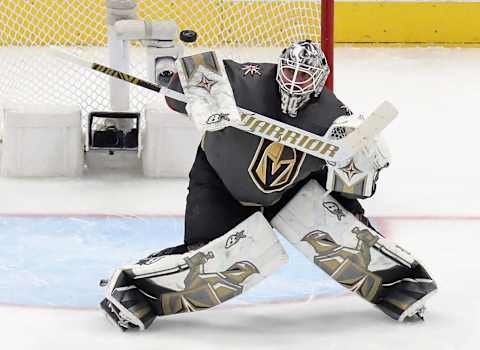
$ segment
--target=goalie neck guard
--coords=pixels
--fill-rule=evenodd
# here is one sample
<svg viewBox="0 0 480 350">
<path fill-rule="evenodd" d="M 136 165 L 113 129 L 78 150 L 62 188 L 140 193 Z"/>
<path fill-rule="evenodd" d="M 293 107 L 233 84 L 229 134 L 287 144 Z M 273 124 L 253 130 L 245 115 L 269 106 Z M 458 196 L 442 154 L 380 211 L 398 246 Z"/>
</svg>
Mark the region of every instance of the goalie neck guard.
<svg viewBox="0 0 480 350">
<path fill-rule="evenodd" d="M 324 54 L 318 45 L 308 40 L 296 43 L 283 50 L 277 69 L 276 81 L 279 85 L 281 97 L 281 106 L 283 113 L 287 114 L 292 117 L 296 117 L 299 109 L 311 98 L 312 94 L 316 97 L 320 95 L 330 71 L 326 58 Z"/>
</svg>

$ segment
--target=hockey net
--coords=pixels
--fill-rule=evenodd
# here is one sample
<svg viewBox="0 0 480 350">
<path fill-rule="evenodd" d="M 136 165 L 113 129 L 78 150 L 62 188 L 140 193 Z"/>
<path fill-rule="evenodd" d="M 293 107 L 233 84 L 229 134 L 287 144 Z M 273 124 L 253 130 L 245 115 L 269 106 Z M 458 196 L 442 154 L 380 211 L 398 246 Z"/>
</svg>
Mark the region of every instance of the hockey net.
<svg viewBox="0 0 480 350">
<path fill-rule="evenodd" d="M 106 4 L 104 0 L 6 0 L 0 2 L 0 103 L 31 104 L 38 103 L 80 105 L 83 117 L 92 110 L 111 110 L 108 78 L 86 69 L 51 57 L 48 53 L 51 45 L 89 60 L 108 65 Z M 150 21 L 166 19 L 176 21 L 180 30 L 191 29 L 198 33 L 198 41 L 186 49 L 185 53 L 197 49 L 215 49 L 224 57 L 246 62 L 275 62 L 282 48 L 295 41 L 307 39 L 317 42 L 322 42 L 321 17 L 321 1 L 271 0 L 258 1 L 220 0 L 138 0 L 136 10 L 139 19 Z M 146 79 L 146 60 L 145 49 L 138 43 L 130 42 L 130 73 Z M 153 93 L 134 86 L 130 91 L 130 110 L 140 112 L 148 102 L 158 97 Z"/>
</svg>

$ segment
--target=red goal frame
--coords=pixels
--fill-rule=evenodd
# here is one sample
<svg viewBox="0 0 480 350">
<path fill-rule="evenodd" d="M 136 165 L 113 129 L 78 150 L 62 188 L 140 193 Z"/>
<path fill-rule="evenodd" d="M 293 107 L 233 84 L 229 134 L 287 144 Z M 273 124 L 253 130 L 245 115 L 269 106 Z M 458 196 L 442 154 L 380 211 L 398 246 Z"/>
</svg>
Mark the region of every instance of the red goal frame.
<svg viewBox="0 0 480 350">
<path fill-rule="evenodd" d="M 322 49 L 326 56 L 328 63 L 330 67 L 330 73 L 328 78 L 326 82 L 326 87 L 333 91 L 334 73 L 334 0 L 322 0 L 321 11 L 321 33 L 322 41 L 321 43 Z"/>
</svg>

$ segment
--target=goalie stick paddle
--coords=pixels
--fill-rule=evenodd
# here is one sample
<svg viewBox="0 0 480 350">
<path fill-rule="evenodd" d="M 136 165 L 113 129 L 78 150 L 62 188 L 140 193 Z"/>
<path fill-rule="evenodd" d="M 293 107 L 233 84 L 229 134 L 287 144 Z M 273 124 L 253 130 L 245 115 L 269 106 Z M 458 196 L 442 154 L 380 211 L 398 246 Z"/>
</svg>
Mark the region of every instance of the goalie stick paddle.
<svg viewBox="0 0 480 350">
<path fill-rule="evenodd" d="M 373 137 L 381 132 L 390 122 L 394 120 L 398 113 L 394 106 L 386 100 L 370 114 L 362 124 L 345 138 L 337 140 L 317 135 L 290 125 L 242 108 L 238 108 L 241 116 L 242 124 L 231 126 L 271 141 L 276 142 L 330 162 L 342 161 L 350 158 L 363 147 L 371 141 Z M 51 48 L 50 51 L 51 55 L 84 67 L 159 93 L 182 102 L 186 102 L 185 95 L 131 75 L 97 63 L 88 61 L 73 55 Z"/>
</svg>

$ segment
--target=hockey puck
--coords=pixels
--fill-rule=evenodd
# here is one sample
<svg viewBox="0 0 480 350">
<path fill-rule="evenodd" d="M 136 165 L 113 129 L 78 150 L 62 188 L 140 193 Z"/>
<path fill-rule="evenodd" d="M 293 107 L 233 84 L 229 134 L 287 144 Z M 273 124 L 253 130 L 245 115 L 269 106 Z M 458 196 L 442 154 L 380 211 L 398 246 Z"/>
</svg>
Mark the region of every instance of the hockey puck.
<svg viewBox="0 0 480 350">
<path fill-rule="evenodd" d="M 196 41 L 197 39 L 197 34 L 195 31 L 191 30 L 184 30 L 180 32 L 180 40 L 187 43 L 192 43 Z"/>
<path fill-rule="evenodd" d="M 100 288 L 101 287 L 104 287 L 108 285 L 109 281 L 108 279 L 101 279 L 99 283 Z"/>
</svg>

